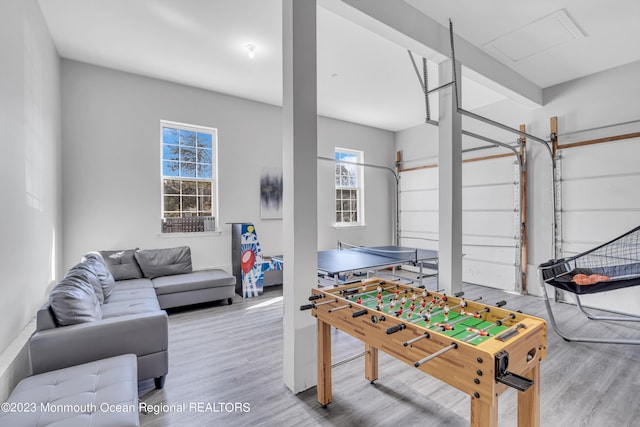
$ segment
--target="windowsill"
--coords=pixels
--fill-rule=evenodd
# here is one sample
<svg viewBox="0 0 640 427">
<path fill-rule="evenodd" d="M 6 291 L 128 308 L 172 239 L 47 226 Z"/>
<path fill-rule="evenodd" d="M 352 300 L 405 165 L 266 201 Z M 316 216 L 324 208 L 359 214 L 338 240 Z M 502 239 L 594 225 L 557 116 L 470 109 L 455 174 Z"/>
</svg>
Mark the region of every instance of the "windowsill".
<svg viewBox="0 0 640 427">
<path fill-rule="evenodd" d="M 346 228 L 350 229 L 361 228 L 366 228 L 366 224 L 356 223 L 353 224 L 349 223 L 335 223 L 334 222 L 333 227 L 339 229 Z"/>
<path fill-rule="evenodd" d="M 222 235 L 222 230 L 217 231 L 197 232 L 189 232 L 167 233 L 158 233 L 158 237 L 166 237 L 170 238 L 175 237 L 182 237 L 180 238 L 189 237 L 205 237 L 218 236 Z"/>
</svg>

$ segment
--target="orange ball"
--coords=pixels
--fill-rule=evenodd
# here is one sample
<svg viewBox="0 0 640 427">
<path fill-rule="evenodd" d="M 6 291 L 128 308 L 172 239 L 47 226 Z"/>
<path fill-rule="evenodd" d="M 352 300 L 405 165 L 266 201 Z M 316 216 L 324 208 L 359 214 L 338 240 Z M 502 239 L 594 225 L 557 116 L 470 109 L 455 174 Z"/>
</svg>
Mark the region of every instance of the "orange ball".
<svg viewBox="0 0 640 427">
<path fill-rule="evenodd" d="M 575 274 L 572 279 L 573 282 L 580 285 L 587 284 L 586 282 L 589 280 L 587 275 L 580 273 L 579 274 Z"/>
</svg>

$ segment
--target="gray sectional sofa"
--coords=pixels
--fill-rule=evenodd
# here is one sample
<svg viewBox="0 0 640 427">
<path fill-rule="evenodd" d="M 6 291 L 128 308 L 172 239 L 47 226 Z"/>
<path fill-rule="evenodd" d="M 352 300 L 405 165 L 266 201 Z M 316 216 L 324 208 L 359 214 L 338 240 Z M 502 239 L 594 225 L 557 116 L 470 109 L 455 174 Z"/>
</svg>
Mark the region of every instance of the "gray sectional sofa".
<svg viewBox="0 0 640 427">
<path fill-rule="evenodd" d="M 188 247 L 166 249 L 89 252 L 79 264 L 70 269 L 62 280 L 52 289 L 49 301 L 38 310 L 36 320 L 36 332 L 30 337 L 29 350 L 33 374 L 38 374 L 115 356 L 131 353 L 137 356 L 137 372 L 139 380 L 154 378 L 156 387 L 162 389 L 168 370 L 168 320 L 165 308 L 226 299 L 230 305 L 235 292 L 235 277 L 219 269 L 192 271 L 191 253 Z"/>
</svg>

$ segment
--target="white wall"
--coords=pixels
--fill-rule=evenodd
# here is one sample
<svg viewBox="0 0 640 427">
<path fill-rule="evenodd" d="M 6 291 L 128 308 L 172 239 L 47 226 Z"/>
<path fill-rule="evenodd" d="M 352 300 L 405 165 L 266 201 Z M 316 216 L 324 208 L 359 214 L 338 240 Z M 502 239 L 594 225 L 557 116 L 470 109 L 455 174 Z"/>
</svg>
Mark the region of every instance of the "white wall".
<svg viewBox="0 0 640 427">
<path fill-rule="evenodd" d="M 63 119 L 63 152 L 64 266 L 71 267 L 87 250 L 129 248 L 153 248 L 189 245 L 192 249 L 194 268 L 219 267 L 231 270 L 230 222 L 248 221 L 255 224 L 265 255 L 282 254 L 282 220 L 260 220 L 259 203 L 259 179 L 262 166 L 282 166 L 282 108 L 207 91 L 67 60 L 62 60 Z M 160 205 L 160 158 L 159 123 L 162 119 L 218 128 L 219 135 L 219 219 L 223 231 L 221 235 L 164 237 L 159 231 Z M 393 133 L 320 117 L 318 126 L 319 154 L 332 156 L 334 146 L 366 150 L 365 161 L 393 164 Z M 372 207 L 367 212 L 368 229 L 346 233 L 349 239 L 364 239 L 364 232 L 372 228 L 389 243 L 391 234 L 388 182 L 367 174 L 367 189 L 375 190 L 375 196 L 367 197 L 367 204 L 382 203 L 383 209 Z M 321 246 L 334 246 L 339 233 L 331 227 L 327 219 L 334 206 L 333 200 L 323 200 L 324 195 L 333 198 L 333 175 L 325 183 L 319 184 L 320 226 Z"/>
<path fill-rule="evenodd" d="M 387 245 L 393 243 L 393 224 L 395 220 L 394 204 L 396 187 L 393 173 L 385 169 L 364 167 L 365 209 L 365 227 L 335 227 L 335 163 L 328 161 L 318 160 L 318 245 L 321 250 L 335 248 L 338 241 L 361 245 Z M 369 127 L 357 125 L 347 122 L 320 117 L 318 124 L 318 156 L 333 159 L 335 147 L 345 148 L 364 151 L 364 164 L 383 166 L 394 170 L 394 133 Z"/>
<path fill-rule="evenodd" d="M 640 73 L 640 61 L 631 64 L 545 89 L 545 106 L 531 111 L 507 99 L 478 109 L 476 113 L 516 128 L 521 124 L 526 124 L 527 132 L 547 140 L 550 133 L 550 117 L 557 116 L 561 133 L 635 120 L 640 116 L 640 81 L 637 77 Z M 528 285 L 529 293 L 540 295 L 536 266 L 553 257 L 551 163 L 547 150 L 540 144 L 530 140 L 528 144 L 528 219 L 529 241 Z M 433 136 L 427 124 L 398 132 L 396 136 L 396 149 L 403 149 L 405 160 L 424 155 L 425 141 Z M 517 136 L 465 118 L 463 128 L 506 142 L 514 142 Z M 629 229 L 629 222 L 604 220 L 597 231 L 591 234 L 594 240 L 601 239 L 604 234 L 613 237 Z M 589 132 L 574 136 L 572 140 L 588 139 L 626 133 L 640 130 L 640 124 Z M 625 308 L 629 311 L 640 311 L 640 293 L 635 288 L 618 293 L 629 302 Z M 640 153 L 637 144 L 627 144 L 626 155 L 636 159 Z M 640 204 L 640 198 L 636 192 L 629 191 L 627 196 Z M 573 142 L 561 136 L 560 143 Z M 593 157 L 603 157 L 594 148 Z M 584 230 L 585 240 L 589 240 L 589 230 Z M 571 156 L 571 150 L 565 150 L 564 156 Z M 606 163 L 612 160 L 602 159 Z"/>
<path fill-rule="evenodd" d="M 30 331 L 24 330 L 46 298 L 48 286 L 59 276 L 61 227 L 60 210 L 60 101 L 59 82 L 60 76 L 59 59 L 36 0 L 5 0 L 0 3 L 0 126 L 2 133 L 0 143 L 3 154 L 0 158 L 0 193 L 2 197 L 2 208 L 0 212 L 0 316 L 0 402 L 28 366 L 23 348 Z M 22 355 L 14 362 L 17 353 Z"/>
</svg>

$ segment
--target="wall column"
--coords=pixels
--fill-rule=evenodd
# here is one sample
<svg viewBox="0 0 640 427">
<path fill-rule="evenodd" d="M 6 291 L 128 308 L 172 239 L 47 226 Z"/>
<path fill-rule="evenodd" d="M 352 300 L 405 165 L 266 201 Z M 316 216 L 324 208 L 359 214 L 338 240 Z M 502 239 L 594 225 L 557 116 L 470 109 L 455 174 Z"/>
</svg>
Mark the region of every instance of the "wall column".
<svg viewBox="0 0 640 427">
<path fill-rule="evenodd" d="M 457 111 L 454 85 L 439 91 L 439 287 L 449 294 L 462 290 L 462 185 L 461 116 Z M 439 68 L 440 84 L 451 82 L 453 78 L 452 60 L 441 63 Z M 460 93 L 461 67 L 457 62 L 458 89 Z"/>
<path fill-rule="evenodd" d="M 292 392 L 297 393 L 316 385 L 317 377 L 316 361 L 317 335 L 316 321 L 308 311 L 300 312 L 299 307 L 308 302 L 311 290 L 317 283 L 317 122 L 316 33 L 316 0 L 283 0 L 283 190 L 283 254 L 285 262 L 283 276 L 284 315 L 283 320 L 284 345 L 283 354 L 283 382 Z"/>
</svg>

